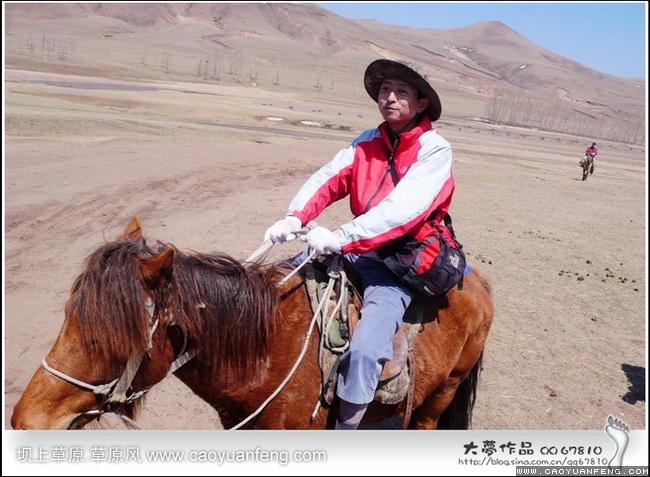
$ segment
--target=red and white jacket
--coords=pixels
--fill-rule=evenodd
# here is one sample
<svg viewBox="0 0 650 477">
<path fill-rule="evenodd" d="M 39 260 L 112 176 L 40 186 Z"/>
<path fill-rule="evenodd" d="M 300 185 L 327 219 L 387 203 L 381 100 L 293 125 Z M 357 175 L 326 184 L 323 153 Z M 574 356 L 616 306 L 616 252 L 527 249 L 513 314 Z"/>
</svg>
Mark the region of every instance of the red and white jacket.
<svg viewBox="0 0 650 477">
<path fill-rule="evenodd" d="M 375 250 L 393 240 L 408 234 L 416 237 L 434 210 L 448 212 L 455 186 L 452 170 L 452 150 L 450 144 L 439 135 L 428 118 L 424 117 L 416 127 L 400 135 L 395 151 L 389 138 L 388 124 L 384 122 L 374 129 L 364 131 L 348 146 L 335 155 L 332 161 L 325 165 L 308 179 L 290 203 L 287 215 L 293 215 L 301 219 L 303 225 L 316 218 L 331 204 L 349 195 L 350 207 L 354 219 L 334 230 L 344 253 L 362 254 Z M 389 162 L 391 158 L 399 181 L 396 186 L 389 170 Z"/>
</svg>

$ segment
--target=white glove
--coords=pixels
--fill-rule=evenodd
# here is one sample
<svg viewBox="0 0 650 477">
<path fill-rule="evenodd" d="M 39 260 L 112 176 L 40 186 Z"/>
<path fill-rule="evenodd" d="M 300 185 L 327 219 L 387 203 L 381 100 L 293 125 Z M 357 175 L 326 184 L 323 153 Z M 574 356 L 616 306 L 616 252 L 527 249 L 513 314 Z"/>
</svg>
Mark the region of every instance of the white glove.
<svg viewBox="0 0 650 477">
<path fill-rule="evenodd" d="M 281 243 L 295 240 L 297 236 L 293 234 L 302 228 L 302 222 L 298 217 L 292 216 L 288 216 L 283 219 L 278 221 L 270 227 L 267 230 L 264 237 L 264 242 L 270 239 L 274 243 Z"/>
<path fill-rule="evenodd" d="M 308 243 L 309 247 L 321 254 L 328 252 L 332 252 L 337 253 L 341 251 L 341 245 L 338 239 L 333 232 L 326 228 L 321 226 L 318 226 L 305 235 L 301 237 L 301 240 Z"/>
</svg>

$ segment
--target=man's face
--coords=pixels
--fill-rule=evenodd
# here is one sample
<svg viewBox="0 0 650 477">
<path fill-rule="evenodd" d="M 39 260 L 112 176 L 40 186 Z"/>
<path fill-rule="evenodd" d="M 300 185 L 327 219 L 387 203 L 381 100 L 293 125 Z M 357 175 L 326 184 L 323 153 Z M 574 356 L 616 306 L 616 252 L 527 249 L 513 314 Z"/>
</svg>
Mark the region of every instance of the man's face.
<svg viewBox="0 0 650 477">
<path fill-rule="evenodd" d="M 418 98 L 418 90 L 409 83 L 398 79 L 385 79 L 382 84 L 378 96 L 378 107 L 381 115 L 389 124 L 393 130 L 400 131 L 410 123 L 417 114 L 425 110 L 429 103 L 427 98 Z"/>
</svg>

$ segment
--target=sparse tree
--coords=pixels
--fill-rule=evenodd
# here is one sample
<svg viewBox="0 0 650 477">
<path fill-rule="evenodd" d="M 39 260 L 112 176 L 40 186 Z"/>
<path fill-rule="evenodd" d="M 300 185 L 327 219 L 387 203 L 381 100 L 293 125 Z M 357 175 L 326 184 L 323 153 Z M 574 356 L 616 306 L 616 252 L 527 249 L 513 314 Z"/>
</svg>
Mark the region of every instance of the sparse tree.
<svg viewBox="0 0 650 477">
<path fill-rule="evenodd" d="M 319 67 L 317 76 L 316 81 L 315 87 L 319 89 L 322 89 L 322 69 L 323 68 Z"/>
</svg>

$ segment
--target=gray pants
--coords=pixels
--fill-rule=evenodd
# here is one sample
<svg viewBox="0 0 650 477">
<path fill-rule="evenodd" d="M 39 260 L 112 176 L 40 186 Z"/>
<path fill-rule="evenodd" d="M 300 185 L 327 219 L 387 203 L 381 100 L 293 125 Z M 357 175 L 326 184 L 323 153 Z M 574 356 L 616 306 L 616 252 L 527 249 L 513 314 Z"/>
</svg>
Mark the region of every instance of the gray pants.
<svg viewBox="0 0 650 477">
<path fill-rule="evenodd" d="M 394 335 L 402 324 L 404 314 L 412 299 L 412 292 L 398 281 L 394 274 L 376 257 L 361 255 L 363 256 L 350 255 L 346 256 L 353 264 L 361 279 L 363 288 L 363 305 L 360 311 L 360 319 L 351 340 L 349 349 L 342 355 L 337 387 L 337 395 L 343 400 L 356 404 L 366 404 L 373 400 L 384 362 L 392 359 L 392 345 Z"/>
</svg>

